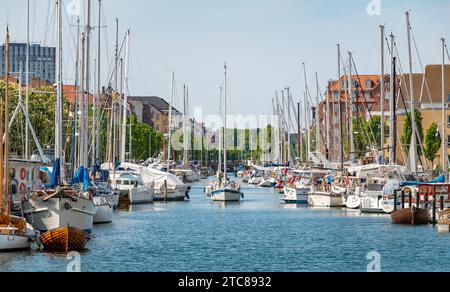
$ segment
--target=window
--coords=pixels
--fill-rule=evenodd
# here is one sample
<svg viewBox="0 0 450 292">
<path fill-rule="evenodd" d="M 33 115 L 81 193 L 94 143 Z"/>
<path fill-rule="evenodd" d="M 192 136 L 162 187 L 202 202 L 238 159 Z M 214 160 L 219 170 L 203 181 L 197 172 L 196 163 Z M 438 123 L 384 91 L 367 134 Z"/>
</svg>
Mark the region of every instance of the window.
<svg viewBox="0 0 450 292">
<path fill-rule="evenodd" d="M 366 86 L 367 88 L 371 88 L 372 86 L 372 81 L 371 80 L 367 80 L 366 82 Z"/>
<path fill-rule="evenodd" d="M 450 128 L 450 116 L 447 116 L 448 122 L 448 123 L 447 127 Z"/>
<path fill-rule="evenodd" d="M 156 116 L 156 120 L 159 121 L 161 117 L 160 114 L 157 114 Z"/>
<path fill-rule="evenodd" d="M 448 139 L 448 146 L 450 149 L 450 137 L 449 135 L 447 141 Z"/>
<path fill-rule="evenodd" d="M 158 125 L 156 125 L 156 130 L 159 131 L 160 131 L 160 126 Z"/>
</svg>

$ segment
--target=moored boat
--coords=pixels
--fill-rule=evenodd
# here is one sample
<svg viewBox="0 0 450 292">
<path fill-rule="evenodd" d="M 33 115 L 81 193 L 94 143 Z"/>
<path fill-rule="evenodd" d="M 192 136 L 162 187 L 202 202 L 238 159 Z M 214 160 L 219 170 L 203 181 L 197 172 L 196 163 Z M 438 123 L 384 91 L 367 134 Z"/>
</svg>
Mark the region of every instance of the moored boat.
<svg viewBox="0 0 450 292">
<path fill-rule="evenodd" d="M 89 235 L 84 231 L 74 227 L 60 227 L 44 233 L 40 237 L 41 243 L 46 251 L 67 252 L 76 251 L 80 251 L 84 250 L 86 246 L 89 239 Z"/>
</svg>

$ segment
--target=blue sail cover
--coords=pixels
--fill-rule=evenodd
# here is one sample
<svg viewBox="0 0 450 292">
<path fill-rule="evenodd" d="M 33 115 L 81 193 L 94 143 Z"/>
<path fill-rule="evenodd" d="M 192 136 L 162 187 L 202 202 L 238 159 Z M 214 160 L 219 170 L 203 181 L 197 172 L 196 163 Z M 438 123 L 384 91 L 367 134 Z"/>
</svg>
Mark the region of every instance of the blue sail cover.
<svg viewBox="0 0 450 292">
<path fill-rule="evenodd" d="M 84 179 L 84 167 L 81 166 L 77 171 L 75 175 L 72 179 L 71 181 L 71 185 L 73 185 L 83 183 Z"/>
<path fill-rule="evenodd" d="M 86 192 L 88 187 L 92 186 L 91 185 L 91 182 L 89 174 L 89 170 L 84 168 L 82 165 L 77 171 L 75 176 L 73 177 L 71 181 L 71 185 L 82 184 L 83 184 L 83 191 Z"/>
<path fill-rule="evenodd" d="M 401 187 L 410 186 L 414 186 L 430 184 L 437 184 L 444 183 L 446 182 L 446 178 L 444 174 L 442 174 L 442 175 L 435 179 L 429 182 L 425 182 L 411 181 L 408 182 L 408 181 L 401 183 Z"/>
<path fill-rule="evenodd" d="M 60 164 L 60 159 L 56 159 L 53 164 L 53 170 L 50 182 L 44 185 L 44 188 L 47 189 L 53 189 L 57 187 L 60 183 L 60 171 L 61 173 Z"/>
<path fill-rule="evenodd" d="M 86 169 L 84 169 L 84 173 L 83 186 L 83 190 L 85 193 L 90 186 L 91 186 L 91 182 L 89 174 L 89 171 Z"/>
</svg>

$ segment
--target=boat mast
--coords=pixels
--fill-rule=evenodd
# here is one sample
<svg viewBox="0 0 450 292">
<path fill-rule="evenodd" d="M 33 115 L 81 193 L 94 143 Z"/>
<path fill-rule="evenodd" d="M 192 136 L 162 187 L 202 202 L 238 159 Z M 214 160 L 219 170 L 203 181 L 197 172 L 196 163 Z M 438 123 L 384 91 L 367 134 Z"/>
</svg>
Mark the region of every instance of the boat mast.
<svg viewBox="0 0 450 292">
<path fill-rule="evenodd" d="M 78 124 L 78 103 L 79 91 L 78 87 L 79 81 L 79 62 L 80 52 L 79 54 L 80 48 L 80 20 L 78 17 L 77 22 L 77 37 L 76 54 L 75 71 L 74 94 L 74 109 L 73 114 L 74 114 L 73 137 L 72 146 L 71 177 L 73 177 L 75 168 L 77 154 L 78 140 L 77 130 Z"/>
<path fill-rule="evenodd" d="M 224 151 L 224 184 L 226 187 L 227 181 L 227 65 L 225 62 L 224 68 L 225 72 L 224 81 L 224 113 L 223 117 L 224 121 L 224 135 L 223 139 L 224 141 L 223 145 Z"/>
<path fill-rule="evenodd" d="M 89 115 L 90 93 L 90 50 L 91 28 L 91 0 L 87 0 L 86 5 L 86 22 L 85 35 L 86 39 L 85 48 L 86 52 L 85 57 L 85 77 L 84 102 L 84 106 L 83 125 L 84 123 L 83 132 L 83 145 L 82 143 L 83 150 L 82 161 L 82 165 L 87 168 L 89 165 L 88 159 L 89 153 L 88 143 L 89 139 Z M 95 116 L 96 106 L 94 101 L 94 114 Z"/>
<path fill-rule="evenodd" d="M 222 128 L 223 130 L 222 124 L 219 130 L 219 142 L 218 161 L 218 168 L 217 175 L 219 179 L 222 171 L 222 147 L 223 137 L 223 133 Z M 222 115 L 222 105 L 223 91 L 223 87 L 220 87 L 220 95 L 219 110 L 219 114 Z"/>
<path fill-rule="evenodd" d="M 128 107 L 127 109 L 128 103 L 128 95 L 129 63 L 129 59 L 130 37 L 130 31 L 129 29 L 126 33 L 125 57 L 124 80 L 124 91 L 123 110 L 122 119 L 123 117 L 122 126 L 121 151 L 121 160 L 120 158 L 121 163 L 125 163 L 126 159 L 126 154 L 127 128 L 127 117 L 128 111 L 127 113 Z"/>
<path fill-rule="evenodd" d="M 447 148 L 445 136 L 445 124 L 446 110 L 445 89 L 445 53 L 446 43 L 444 38 L 441 38 L 442 46 L 442 67 L 441 74 L 442 72 L 441 78 L 442 84 L 441 82 L 442 104 L 442 147 L 443 151 L 442 156 L 442 162 L 443 174 L 445 175 L 445 179 L 447 182 L 447 166 L 448 168 L 447 159 L 448 159 L 447 155 Z"/>
<path fill-rule="evenodd" d="M 308 94 L 305 90 L 304 95 L 304 119 L 306 135 L 306 141 L 305 158 L 305 163 L 308 163 L 309 159 L 310 145 L 310 129 L 309 124 L 310 126 L 309 120 L 309 116 L 308 114 L 309 110 L 309 105 L 307 100 L 308 96 L 306 95 Z"/>
<path fill-rule="evenodd" d="M 340 144 L 340 156 L 341 170 L 341 174 L 343 174 L 344 170 L 344 159 L 343 138 L 343 128 L 342 111 L 342 107 L 341 88 L 341 84 L 340 80 L 341 76 L 341 61 L 340 44 L 337 45 L 338 51 L 338 80 L 337 78 L 338 86 L 338 97 L 339 117 L 339 124 Z"/>
<path fill-rule="evenodd" d="M 26 115 L 28 115 L 29 111 L 29 81 L 30 83 L 29 77 L 30 71 L 29 73 L 30 61 L 30 0 L 27 0 L 27 35 L 26 56 L 25 81 L 26 85 L 26 89 L 25 108 Z M 25 160 L 29 160 L 29 127 L 28 123 L 26 123 L 25 128 Z"/>
<path fill-rule="evenodd" d="M 60 184 L 63 179 L 65 171 L 64 170 L 64 166 L 62 154 L 62 101 L 63 97 L 62 96 L 62 5 L 61 0 L 56 0 L 56 30 L 57 34 L 56 57 L 56 103 L 55 126 L 55 160 L 60 162 L 61 176 L 60 181 L 57 183 Z"/>
<path fill-rule="evenodd" d="M 172 138 L 172 118 L 173 104 L 175 92 L 175 74 L 176 73 L 172 72 L 172 81 L 171 97 L 169 107 L 169 111 L 168 115 L 169 119 L 169 130 L 168 128 L 169 135 L 168 140 L 169 138 L 168 145 L 167 165 L 168 164 L 167 172 L 170 172 L 170 161 L 172 157 L 171 158 Z"/>
<path fill-rule="evenodd" d="M 381 139 L 380 143 L 381 149 L 381 164 L 385 165 L 385 152 L 384 148 L 385 144 L 385 108 L 384 110 L 385 104 L 385 74 L 384 69 L 385 71 L 384 64 L 385 66 L 384 48 L 385 28 L 386 27 L 382 25 L 380 26 L 381 38 L 381 69 L 380 88 L 381 110 Z"/>
<path fill-rule="evenodd" d="M 94 165 L 99 158 L 100 136 L 100 111 L 99 106 L 100 108 L 101 84 L 101 18 L 102 4 L 102 0 L 98 0 L 98 26 L 97 55 L 97 93 L 96 100 L 94 104 L 97 110 L 94 113 L 94 118 L 95 122 L 93 122 L 94 128 L 93 127 L 94 138 L 93 143 L 94 141 L 93 159 L 92 164 Z"/>
<path fill-rule="evenodd" d="M 4 160 L 0 166 L 0 168 L 3 168 L 3 162 L 4 164 L 4 172 L 1 177 L 2 180 L 2 195 L 5 195 L 5 198 L 1 198 L 5 200 L 2 210 L 2 213 L 8 215 L 10 214 L 9 196 L 9 137 L 9 130 L 5 129 L 4 159 Z M 6 59 L 6 78 L 5 101 L 5 123 L 4 121 L 5 128 L 9 123 L 9 82 L 10 60 L 9 52 L 10 48 L 10 40 L 9 29 L 7 26 L 6 47 L 5 57 Z M 3 107 L 1 111 L 3 115 Z M 3 125 L 1 126 L 2 130 L 3 130 Z M 3 159 L 3 152 L 2 154 L 2 161 Z M 4 181 L 4 187 L 3 185 Z"/>
<path fill-rule="evenodd" d="M 353 92 L 353 87 L 352 66 L 352 54 L 353 53 L 349 52 L 349 63 L 348 84 L 347 86 L 348 90 L 348 96 L 350 101 L 349 120 L 350 151 L 350 161 L 353 162 L 355 161 L 355 149 L 354 138 L 353 117 L 353 101 L 354 97 Z M 356 99 L 356 103 L 358 102 Z"/>
<path fill-rule="evenodd" d="M 188 165 L 188 139 L 187 120 L 187 88 L 185 84 L 183 87 L 183 161 L 185 169 L 187 169 Z"/>
<path fill-rule="evenodd" d="M 328 89 L 326 95 L 326 145 L 326 156 L 327 160 L 330 160 L 331 144 L 331 139 L 330 135 L 331 127 L 330 120 L 331 122 L 330 106 L 330 102 L 329 93 L 330 89 Z"/>
<path fill-rule="evenodd" d="M 411 163 L 412 169 L 416 176 L 418 176 L 417 153 L 416 127 L 415 110 L 415 104 L 414 106 L 415 100 L 414 94 L 413 75 L 413 65 L 412 52 L 411 37 L 411 33 L 410 12 L 408 11 L 406 12 L 407 30 L 408 47 L 409 63 L 409 80 L 411 107 L 411 120 L 412 136 L 411 147 L 412 153 L 410 153 Z"/>
<path fill-rule="evenodd" d="M 292 155 L 291 154 L 291 127 L 290 129 L 291 123 L 290 125 L 291 119 L 291 96 L 290 89 L 288 86 L 286 89 L 287 94 L 288 112 L 288 118 L 287 127 L 288 137 L 287 164 L 290 164 Z"/>
<path fill-rule="evenodd" d="M 394 55 L 395 38 L 392 32 L 390 36 L 391 44 L 391 67 L 390 90 L 390 145 L 389 157 L 390 165 L 394 165 L 396 162 L 395 151 L 396 153 L 395 136 L 396 138 L 395 119 L 395 102 L 396 104 L 395 97 L 395 85 L 396 81 L 395 72 L 395 53 Z"/>
<path fill-rule="evenodd" d="M 320 89 L 318 77 L 318 73 L 316 72 L 315 72 L 317 92 L 315 93 L 317 94 L 316 101 L 317 104 L 315 114 L 316 112 L 315 116 L 316 120 L 315 119 L 316 125 L 316 152 L 319 153 L 320 153 L 321 149 L 321 140 L 320 121 L 319 115 L 320 113 Z"/>
</svg>

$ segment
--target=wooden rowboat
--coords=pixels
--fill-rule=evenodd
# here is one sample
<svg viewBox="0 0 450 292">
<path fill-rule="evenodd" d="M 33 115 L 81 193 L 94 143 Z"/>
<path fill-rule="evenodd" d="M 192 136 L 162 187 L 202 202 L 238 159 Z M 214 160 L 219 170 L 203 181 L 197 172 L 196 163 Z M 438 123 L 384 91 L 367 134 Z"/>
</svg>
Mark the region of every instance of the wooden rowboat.
<svg viewBox="0 0 450 292">
<path fill-rule="evenodd" d="M 430 223 L 431 221 L 430 215 L 428 211 L 424 209 L 414 207 L 395 211 L 391 214 L 392 224 L 413 225 L 426 225 Z"/>
<path fill-rule="evenodd" d="M 62 227 L 43 233 L 40 238 L 41 242 L 44 247 L 44 250 L 49 251 L 64 252 L 79 251 L 83 250 L 86 246 L 89 238 L 89 236 L 86 232 L 74 227 Z"/>
</svg>

